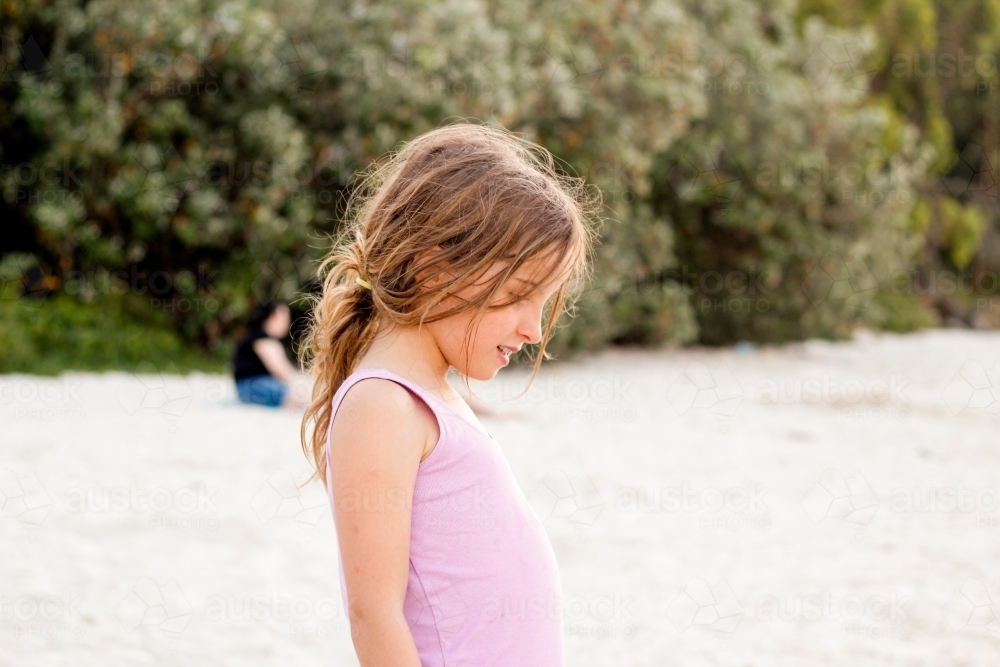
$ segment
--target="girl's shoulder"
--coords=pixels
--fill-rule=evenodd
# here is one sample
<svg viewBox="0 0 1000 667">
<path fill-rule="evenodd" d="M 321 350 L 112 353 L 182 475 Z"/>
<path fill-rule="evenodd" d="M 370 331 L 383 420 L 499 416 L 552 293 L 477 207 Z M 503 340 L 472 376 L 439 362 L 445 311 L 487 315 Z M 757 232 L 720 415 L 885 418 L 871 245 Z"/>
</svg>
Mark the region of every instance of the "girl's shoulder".
<svg viewBox="0 0 1000 667">
<path fill-rule="evenodd" d="M 375 369 L 363 369 L 349 376 L 341 386 L 331 427 L 331 439 L 335 440 L 339 434 L 349 438 L 363 434 L 370 436 L 374 435 L 420 442 L 422 449 L 420 461 L 428 456 L 439 439 L 441 432 L 438 418 L 433 405 L 424 398 L 418 388 L 410 386 L 399 378 Z"/>
<path fill-rule="evenodd" d="M 339 391 L 339 408 L 337 414 L 363 411 L 388 418 L 405 416 L 414 409 L 417 400 L 407 388 L 395 381 L 376 375 L 356 373 L 346 379 Z"/>
</svg>

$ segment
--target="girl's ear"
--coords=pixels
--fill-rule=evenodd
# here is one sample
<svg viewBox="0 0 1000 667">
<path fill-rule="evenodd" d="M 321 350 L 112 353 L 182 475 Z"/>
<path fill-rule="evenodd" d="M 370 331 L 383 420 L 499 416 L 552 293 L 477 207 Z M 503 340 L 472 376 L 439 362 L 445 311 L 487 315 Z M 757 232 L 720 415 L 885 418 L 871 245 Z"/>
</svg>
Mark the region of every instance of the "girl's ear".
<svg viewBox="0 0 1000 667">
<path fill-rule="evenodd" d="M 430 287 L 434 287 L 448 278 L 445 270 L 445 264 L 442 260 L 418 271 L 416 279 L 419 283 L 424 277 L 428 277 L 428 281 L 425 286 Z M 420 266 L 442 252 L 440 245 L 436 245 L 431 248 L 422 250 L 415 254 L 414 259 L 415 266 Z"/>
</svg>

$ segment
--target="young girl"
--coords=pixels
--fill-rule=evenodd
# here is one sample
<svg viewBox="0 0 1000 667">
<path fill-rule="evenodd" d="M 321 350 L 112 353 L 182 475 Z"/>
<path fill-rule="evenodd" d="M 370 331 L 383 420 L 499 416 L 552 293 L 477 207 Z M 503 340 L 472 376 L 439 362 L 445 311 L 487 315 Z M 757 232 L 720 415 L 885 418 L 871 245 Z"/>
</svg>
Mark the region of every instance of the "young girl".
<svg viewBox="0 0 1000 667">
<path fill-rule="evenodd" d="M 532 375 L 534 380 L 556 322 L 589 276 L 594 235 L 590 222 L 599 203 L 581 181 L 560 176 L 549 153 L 502 130 L 464 123 L 433 130 L 411 142 L 365 180 L 351 222 L 322 267 L 329 270 L 306 345 L 316 383 L 302 426 L 303 445 L 328 489 L 338 538 L 341 588 L 360 664 L 365 667 L 475 666 L 562 667 L 563 635 L 560 581 L 553 550 L 500 448 L 446 379 L 452 367 L 466 379 L 490 380 L 523 346 L 540 344 Z"/>
</svg>

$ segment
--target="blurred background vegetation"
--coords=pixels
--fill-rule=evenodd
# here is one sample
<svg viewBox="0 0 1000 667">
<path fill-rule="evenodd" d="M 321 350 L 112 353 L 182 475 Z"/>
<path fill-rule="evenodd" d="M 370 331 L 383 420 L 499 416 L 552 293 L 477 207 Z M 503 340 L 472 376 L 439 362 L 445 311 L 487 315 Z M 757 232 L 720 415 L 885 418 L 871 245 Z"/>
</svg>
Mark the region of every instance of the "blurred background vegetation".
<svg viewBox="0 0 1000 667">
<path fill-rule="evenodd" d="M 0 372 L 55 372 L 68 368 L 123 368 L 139 362 L 222 371 L 243 317 L 261 299 L 294 300 L 316 288 L 313 276 L 357 172 L 400 142 L 457 117 L 497 123 L 541 143 L 604 193 L 607 208 L 594 281 L 551 349 L 562 358 L 610 344 L 775 343 L 812 337 L 844 339 L 858 326 L 895 331 L 941 326 L 1000 327 L 1000 216 L 997 205 L 1000 0 L 648 0 L 644 2 L 417 0 L 388 3 L 298 0 L 38 0 L 1 2 L 0 173 Z"/>
</svg>

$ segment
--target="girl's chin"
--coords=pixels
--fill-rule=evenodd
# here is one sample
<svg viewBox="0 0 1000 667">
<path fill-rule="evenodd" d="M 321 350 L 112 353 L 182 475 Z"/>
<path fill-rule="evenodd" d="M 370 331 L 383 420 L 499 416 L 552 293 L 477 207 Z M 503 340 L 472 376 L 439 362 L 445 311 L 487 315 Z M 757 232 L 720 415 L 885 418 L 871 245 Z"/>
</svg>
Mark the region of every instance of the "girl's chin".
<svg viewBox="0 0 1000 667">
<path fill-rule="evenodd" d="M 482 369 L 474 375 L 469 375 L 470 378 L 481 381 L 487 381 L 493 379 L 497 375 L 499 368 L 495 366 L 494 367 Z"/>
<path fill-rule="evenodd" d="M 474 380 L 485 381 L 493 379 L 501 367 L 498 363 L 494 362 L 493 363 L 480 365 L 469 368 L 463 368 L 456 366 L 452 366 L 459 374 Z"/>
</svg>

